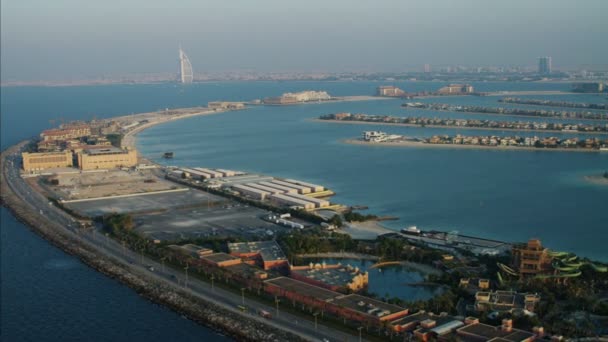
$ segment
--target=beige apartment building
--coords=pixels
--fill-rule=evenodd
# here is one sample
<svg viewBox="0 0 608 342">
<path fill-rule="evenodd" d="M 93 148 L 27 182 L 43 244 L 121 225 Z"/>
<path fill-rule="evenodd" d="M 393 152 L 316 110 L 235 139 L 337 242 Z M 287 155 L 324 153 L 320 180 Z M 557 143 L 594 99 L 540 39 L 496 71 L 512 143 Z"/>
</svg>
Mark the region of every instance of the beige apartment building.
<svg viewBox="0 0 608 342">
<path fill-rule="evenodd" d="M 78 163 L 78 167 L 82 170 L 111 169 L 115 168 L 136 166 L 138 161 L 136 150 L 125 150 L 114 147 L 107 147 L 109 148 L 92 149 L 84 150 L 77 153 Z"/>
<path fill-rule="evenodd" d="M 22 153 L 23 167 L 24 171 L 36 171 L 54 168 L 71 167 L 73 166 L 72 152 L 68 151 L 64 151 L 62 152 L 42 152 L 32 153 L 26 152 Z"/>
<path fill-rule="evenodd" d="M 40 135 L 43 141 L 59 141 L 71 139 L 75 139 L 91 135 L 91 129 L 89 125 L 66 125 L 65 128 L 57 129 L 52 129 L 43 131 Z"/>
</svg>

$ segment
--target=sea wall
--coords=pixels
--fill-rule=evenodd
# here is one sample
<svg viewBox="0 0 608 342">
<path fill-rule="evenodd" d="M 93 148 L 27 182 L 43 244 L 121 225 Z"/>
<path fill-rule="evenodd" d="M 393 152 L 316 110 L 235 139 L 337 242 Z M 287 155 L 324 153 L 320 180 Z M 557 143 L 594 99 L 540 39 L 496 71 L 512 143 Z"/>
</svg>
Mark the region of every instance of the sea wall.
<svg viewBox="0 0 608 342">
<path fill-rule="evenodd" d="M 33 231 L 65 252 L 77 257 L 88 266 L 130 287 L 140 295 L 152 301 L 165 306 L 179 313 L 200 324 L 210 327 L 239 341 L 304 341 L 301 337 L 274 327 L 247 316 L 238 314 L 199 298 L 140 273 L 132 272 L 117 260 L 109 257 L 73 236 L 71 232 L 62 227 L 51 222 L 37 212 L 31 209 L 12 191 L 5 175 L 6 159 L 7 155 L 18 151 L 27 141 L 11 147 L 2 152 L 0 164 L 2 174 L 0 186 L 1 194 L 0 198 L 1 204 L 8 208 L 17 218 L 21 222 L 28 226 Z"/>
</svg>

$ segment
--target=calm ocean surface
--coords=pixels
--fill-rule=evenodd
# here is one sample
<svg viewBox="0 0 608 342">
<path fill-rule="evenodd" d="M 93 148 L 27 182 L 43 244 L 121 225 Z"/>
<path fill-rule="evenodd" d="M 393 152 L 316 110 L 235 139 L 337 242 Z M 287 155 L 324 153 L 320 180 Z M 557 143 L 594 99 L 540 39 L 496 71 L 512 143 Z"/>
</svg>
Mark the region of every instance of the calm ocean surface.
<svg viewBox="0 0 608 342">
<path fill-rule="evenodd" d="M 159 161 L 161 152 L 172 150 L 176 156 L 172 164 L 229 168 L 301 179 L 326 185 L 337 192 L 335 202 L 368 205 L 374 214 L 399 216 L 401 220 L 388 223 L 394 229 L 413 224 L 425 229 L 457 230 L 462 233 L 515 241 L 535 236 L 552 248 L 571 251 L 608 262 L 605 243 L 608 239 L 608 188 L 588 184 L 581 177 L 608 169 L 608 154 L 387 148 L 347 145 L 339 141 L 357 136 L 368 128 L 414 136 L 461 133 L 466 131 L 320 123 L 309 120 L 323 114 L 342 111 L 397 115 L 419 115 L 443 117 L 472 117 L 461 114 L 405 111 L 399 108 L 400 101 L 388 100 L 281 107 L 257 107 L 243 111 L 189 119 L 154 127 L 140 134 L 137 144 L 145 155 Z M 94 271 L 42 240 L 17 221 L 3 207 L 1 231 L 2 274 L 1 337 L 5 341 L 134 340 L 224 340 L 226 339 L 136 295 L 133 291 Z M 101 118 L 160 109 L 202 105 L 213 100 L 246 100 L 279 95 L 284 92 L 312 89 L 328 90 L 332 95 L 371 95 L 379 82 L 226 82 L 198 84 L 185 88 L 167 84 L 72 87 L 23 87 L 1 88 L 1 147 L 5 148 L 65 120 Z M 511 90 L 568 90 L 568 84 L 499 83 L 474 84 L 479 91 Z M 410 91 L 435 89 L 446 83 L 430 82 L 396 82 L 398 86 Z M 562 99 L 601 103 L 606 97 L 582 95 L 566 95 Z M 470 98 L 472 102 L 491 106 L 497 98 Z M 441 98 L 424 101 L 458 103 L 464 99 Z"/>
</svg>

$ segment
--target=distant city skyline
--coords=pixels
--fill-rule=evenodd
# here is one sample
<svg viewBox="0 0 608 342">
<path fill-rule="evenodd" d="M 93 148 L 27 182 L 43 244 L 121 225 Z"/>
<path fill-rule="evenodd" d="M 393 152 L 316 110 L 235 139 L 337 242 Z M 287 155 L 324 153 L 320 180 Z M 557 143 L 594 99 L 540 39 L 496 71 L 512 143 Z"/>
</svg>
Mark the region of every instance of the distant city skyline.
<svg viewBox="0 0 608 342">
<path fill-rule="evenodd" d="M 278 71 L 325 72 L 345 72 L 422 71 L 426 63 L 435 71 L 441 66 L 523 66 L 536 68 L 538 56 L 552 56 L 554 70 L 607 64 L 608 47 L 604 42 L 608 29 L 605 24 L 608 2 L 600 0 L 591 0 L 580 3 L 542 0 L 531 2 L 521 0 L 489 3 L 479 0 L 455 2 L 444 0 L 430 4 L 423 1 L 354 2 L 342 0 L 329 2 L 313 1 L 286 4 L 277 0 L 270 0 L 253 3 L 237 0 L 231 2 L 186 0 L 176 3 L 154 0 L 110 1 L 85 4 L 77 0 L 31 1 L 5 0 L 1 6 L 1 46 L 2 80 L 56 80 L 93 78 L 107 75 L 165 73 L 175 72 L 175 46 L 181 42 L 196 70 L 196 74 L 229 71 L 274 72 Z"/>
</svg>

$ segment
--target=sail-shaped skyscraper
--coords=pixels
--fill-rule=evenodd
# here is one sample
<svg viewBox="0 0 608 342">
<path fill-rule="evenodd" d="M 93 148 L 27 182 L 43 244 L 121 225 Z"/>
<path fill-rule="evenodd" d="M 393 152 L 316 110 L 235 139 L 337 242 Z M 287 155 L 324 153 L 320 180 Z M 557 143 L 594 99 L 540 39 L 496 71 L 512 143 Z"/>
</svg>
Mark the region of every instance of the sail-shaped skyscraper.
<svg viewBox="0 0 608 342">
<path fill-rule="evenodd" d="M 184 51 L 182 50 L 181 45 L 179 49 L 180 67 L 180 79 L 181 83 L 186 84 L 192 83 L 193 79 L 193 72 L 192 65 L 188 57 Z"/>
</svg>

